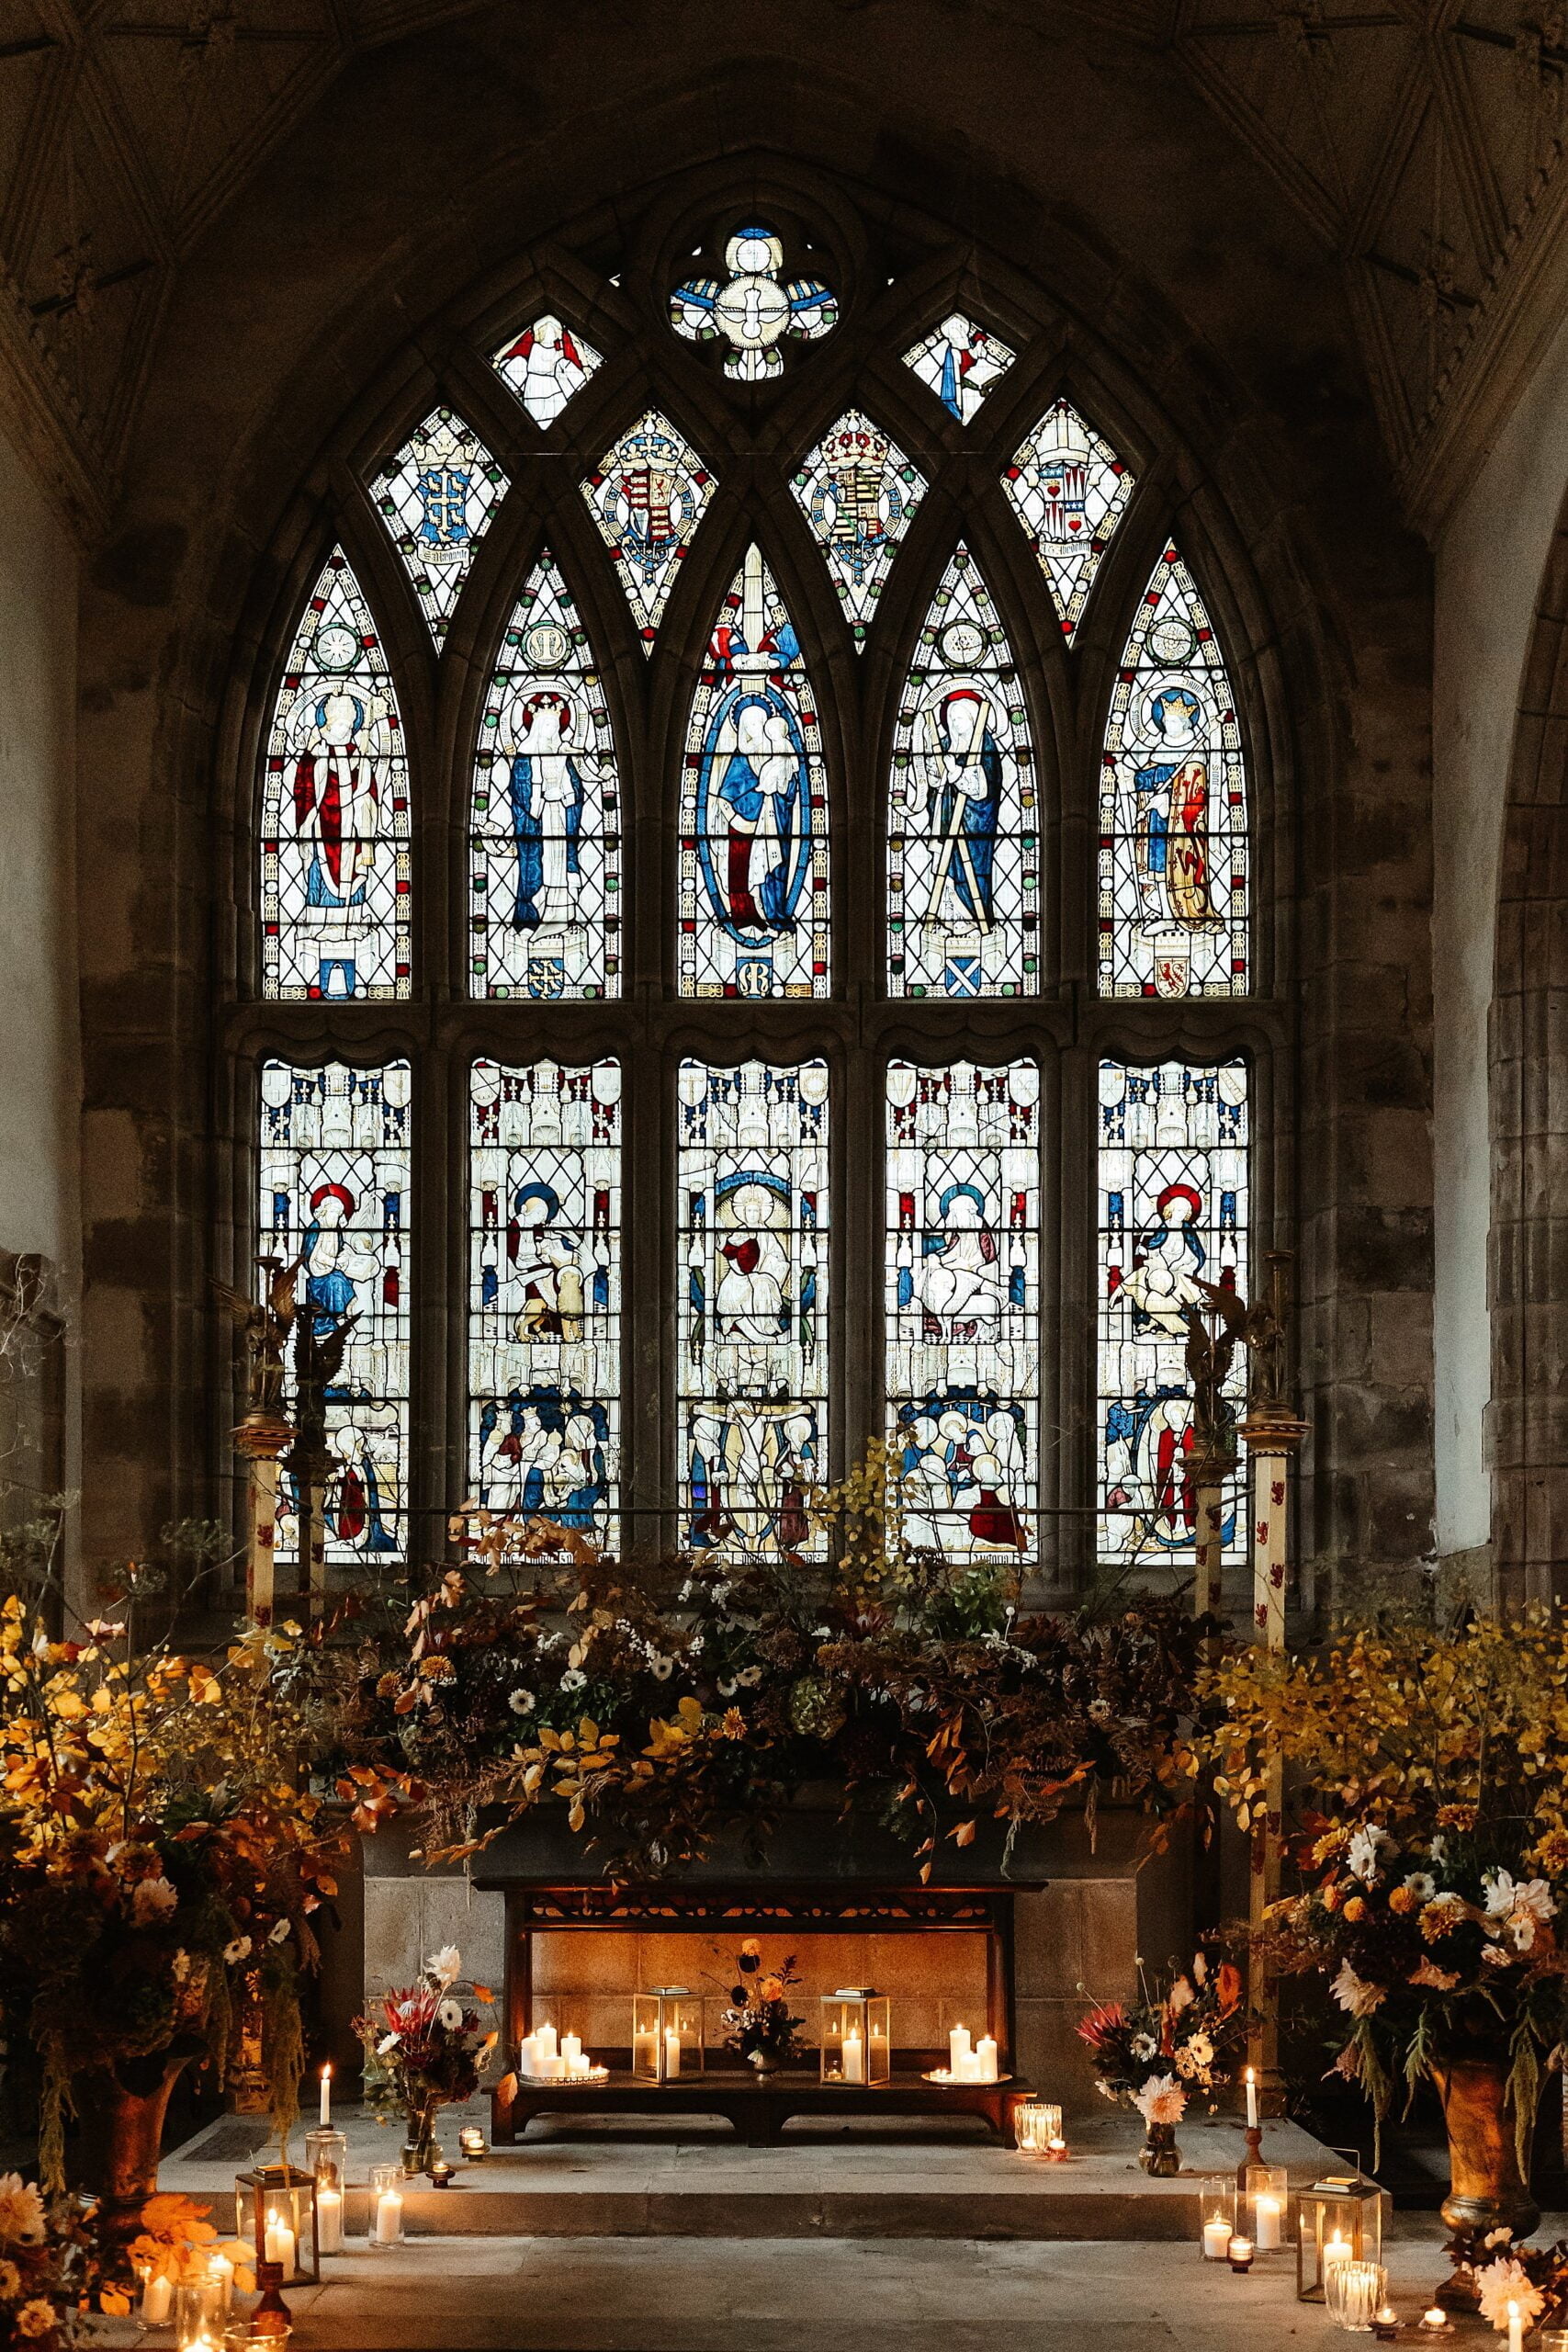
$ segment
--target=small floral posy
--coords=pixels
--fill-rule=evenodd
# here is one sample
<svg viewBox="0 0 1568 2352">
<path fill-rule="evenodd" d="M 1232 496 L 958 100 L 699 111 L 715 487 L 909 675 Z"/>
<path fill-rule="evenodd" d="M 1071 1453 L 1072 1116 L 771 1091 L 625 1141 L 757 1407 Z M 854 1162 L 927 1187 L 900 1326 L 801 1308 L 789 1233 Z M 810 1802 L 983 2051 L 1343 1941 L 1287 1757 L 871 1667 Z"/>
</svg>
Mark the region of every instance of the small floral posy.
<svg viewBox="0 0 1568 2352">
<path fill-rule="evenodd" d="M 366 2054 L 365 2096 L 379 2121 L 403 2120 L 413 2168 L 423 2169 L 433 2158 L 435 2120 L 441 2105 L 462 2102 L 475 2096 L 498 2037 L 480 2017 L 479 2008 L 492 2008 L 494 1995 L 482 1984 L 461 1984 L 461 1957 L 456 1947 L 446 1947 L 427 1960 L 415 1984 L 389 1991 L 355 2023 Z"/>
<path fill-rule="evenodd" d="M 1230 2078 L 1232 2052 L 1239 2046 L 1245 2029 L 1241 1973 L 1228 1960 L 1213 1967 L 1201 1951 L 1189 1971 L 1177 1973 L 1164 1994 L 1142 1981 L 1140 2002 L 1099 2005 L 1075 2029 L 1089 2048 L 1101 2096 L 1139 2111 L 1154 2145 L 1156 2132 L 1168 2133 L 1182 2120 L 1191 2095 L 1214 2093 Z"/>
<path fill-rule="evenodd" d="M 804 2046 L 799 2034 L 804 2019 L 790 2010 L 790 1994 L 800 1983 L 792 1953 L 774 1968 L 764 1967 L 760 1942 L 748 1937 L 736 1953 L 733 1978 L 728 1985 L 729 2000 L 719 2019 L 725 2032 L 725 2045 L 760 2071 L 787 2064 L 801 2055 Z"/>
</svg>

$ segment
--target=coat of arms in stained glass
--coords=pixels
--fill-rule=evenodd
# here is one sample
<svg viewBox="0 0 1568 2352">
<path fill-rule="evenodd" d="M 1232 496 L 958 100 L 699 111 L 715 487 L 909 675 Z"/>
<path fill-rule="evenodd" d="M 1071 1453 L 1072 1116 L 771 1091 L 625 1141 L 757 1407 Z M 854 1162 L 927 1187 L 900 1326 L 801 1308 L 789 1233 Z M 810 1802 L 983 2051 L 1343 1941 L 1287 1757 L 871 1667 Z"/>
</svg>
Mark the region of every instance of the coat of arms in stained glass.
<svg viewBox="0 0 1568 2352">
<path fill-rule="evenodd" d="M 538 317 L 520 336 L 502 345 L 492 356 L 491 363 L 538 426 L 544 430 L 554 424 L 570 400 L 602 365 L 602 356 L 585 339 L 551 313 Z"/>
<path fill-rule="evenodd" d="M 820 1059 L 785 1067 L 751 1059 L 728 1069 L 685 1059 L 679 1068 L 677 1333 L 681 1433 L 678 1468 L 684 1545 L 755 1555 L 807 1545 L 806 1489 L 827 1476 L 829 1069 Z"/>
<path fill-rule="evenodd" d="M 1032 1059 L 989 1067 L 961 1061 L 932 1069 L 895 1058 L 886 1075 L 886 1364 L 887 1414 L 902 1475 L 906 1538 L 957 1560 L 1033 1551 L 1039 1379 L 1040 1072 Z"/>
<path fill-rule="evenodd" d="M 468 1488 L 488 1510 L 532 1512 L 604 1543 L 617 1498 L 620 1414 L 620 1063 L 611 1058 L 579 1067 L 547 1060 L 517 1068 L 480 1059 L 471 1072 L 469 1184 Z"/>
<path fill-rule="evenodd" d="M 671 323 L 675 333 L 687 341 L 726 340 L 725 374 L 734 380 L 750 382 L 768 380 L 783 372 L 781 343 L 788 337 L 808 342 L 827 334 L 837 322 L 838 303 L 827 286 L 814 279 L 799 278 L 780 282 L 785 251 L 781 238 L 762 226 L 742 227 L 726 244 L 724 258 L 728 277 L 698 277 L 679 286 L 671 297 Z"/>
<path fill-rule="evenodd" d="M 1039 963 L 1039 835 L 1034 768 L 1026 706 L 1010 646 L 967 548 L 959 547 L 942 576 L 918 642 L 896 719 L 888 807 L 888 967 L 890 994 L 915 997 L 1020 996 L 1037 992 Z"/>
<path fill-rule="evenodd" d="M 759 549 L 753 545 L 724 602 L 703 662 L 688 729 L 680 808 L 679 986 L 682 995 L 761 997 L 825 995 L 828 991 L 828 815 L 825 776 L 815 701 L 793 625 Z"/>
<path fill-rule="evenodd" d="M 1058 399 L 1021 445 L 1003 477 L 1003 485 L 1045 577 L 1066 638 L 1072 642 L 1097 570 L 1134 489 L 1134 477 L 1106 441 L 1086 424 L 1066 399 Z"/>
<path fill-rule="evenodd" d="M 620 798 L 614 741 L 601 681 L 578 612 L 548 552 L 534 567 L 508 624 L 481 717 L 475 764 L 471 841 L 470 978 L 472 994 L 495 998 L 593 998 L 620 993 Z"/>
<path fill-rule="evenodd" d="M 263 995 L 278 999 L 402 998 L 411 993 L 409 781 L 398 704 L 381 643 L 348 561 L 339 549 L 329 558 L 295 634 L 267 736 L 261 791 L 261 891 Z"/>
<path fill-rule="evenodd" d="M 1169 997 L 1246 994 L 1247 988 L 1246 778 L 1233 693 L 1220 646 L 1190 573 L 1173 545 L 1166 546 L 1134 618 L 1112 693 L 1103 755 L 1100 831 L 1099 969 L 1101 994 Z"/>
<path fill-rule="evenodd" d="M 939 326 L 904 355 L 906 364 L 931 389 L 960 424 L 967 425 L 976 414 L 986 396 L 1013 364 L 1017 355 L 1001 338 L 959 311 L 943 318 Z"/>
<path fill-rule="evenodd" d="M 1170 1061 L 1145 1068 L 1106 1059 L 1100 1063 L 1098 1193 L 1100 1264 L 1098 1475 L 1100 1559 L 1116 1565 L 1190 1555 L 1197 1525 L 1189 1464 L 1193 1442 L 1185 1308 L 1202 1304 L 1198 1282 L 1247 1290 L 1248 1236 L 1248 1070 L 1239 1057 L 1209 1066 Z M 1225 1556 L 1245 1555 L 1246 1507 L 1234 1479 L 1224 1507 Z M 1238 1358 L 1227 1386 L 1239 1400 L 1245 1391 L 1245 1367 Z"/>
<path fill-rule="evenodd" d="M 927 488 L 924 477 L 891 439 L 859 410 L 844 413 L 793 479 L 794 492 L 822 550 L 858 650 L 863 649 L 869 626 L 896 551 Z"/>
<path fill-rule="evenodd" d="M 412 585 L 438 650 L 444 645 L 446 630 L 477 550 L 508 484 L 506 475 L 473 430 L 447 408 L 434 410 L 375 478 L 374 500 Z"/>
<path fill-rule="evenodd" d="M 341 1365 L 325 1390 L 325 1555 L 327 1566 L 365 1570 L 400 1565 L 407 1557 L 410 1317 L 404 1274 L 410 1249 L 411 1069 L 405 1060 L 361 1069 L 334 1062 L 309 1069 L 270 1059 L 262 1066 L 257 1255 L 301 1268 L 297 1310 L 310 1317 L 318 1341 L 349 1330 Z M 287 1470 L 279 1482 L 276 1550 L 279 1560 L 299 1560 L 299 1498 Z"/>
<path fill-rule="evenodd" d="M 652 408 L 621 437 L 581 487 L 590 510 L 615 563 L 646 652 L 650 652 L 674 579 L 716 486 L 713 476 L 701 467 L 694 451 L 673 425 Z"/>
</svg>

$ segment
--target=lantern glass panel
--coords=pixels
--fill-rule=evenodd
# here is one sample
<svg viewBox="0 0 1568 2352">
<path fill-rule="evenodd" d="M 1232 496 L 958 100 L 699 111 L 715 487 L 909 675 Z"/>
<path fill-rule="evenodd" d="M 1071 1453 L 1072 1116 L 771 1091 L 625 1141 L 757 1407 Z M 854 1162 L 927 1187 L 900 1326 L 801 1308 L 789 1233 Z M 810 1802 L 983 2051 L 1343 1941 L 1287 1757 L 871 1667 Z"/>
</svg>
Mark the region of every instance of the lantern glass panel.
<svg viewBox="0 0 1568 2352">
<path fill-rule="evenodd" d="M 1240 2232 L 1251 2239 L 1258 2254 L 1273 2252 L 1290 2241 L 1291 2205 L 1288 2173 L 1285 2167 L 1253 2165 L 1247 2168 L 1238 2222 Z"/>
<path fill-rule="evenodd" d="M 1324 2301 L 1327 2272 L 1337 2262 L 1354 2259 L 1380 2263 L 1382 2256 L 1382 2194 L 1374 2183 L 1354 2177 L 1330 2177 L 1302 2192 L 1297 2201 L 1297 2294 L 1300 2301 Z"/>
<path fill-rule="evenodd" d="M 1013 2114 L 1017 2147 L 1021 2152 L 1032 2154 L 1043 2154 L 1063 2137 L 1062 2126 L 1063 2111 L 1060 2105 L 1026 2099 L 1016 2106 Z"/>
<path fill-rule="evenodd" d="M 236 2235 L 253 2245 L 258 2260 L 283 2260 L 283 2286 L 317 2282 L 319 2276 L 318 2227 L 314 2174 L 287 2164 L 257 2165 L 235 2177 Z"/>
<path fill-rule="evenodd" d="M 825 2084 L 879 2086 L 887 2084 L 891 2069 L 890 2003 L 869 1988 L 844 1988 L 820 1998 L 819 2062 L 820 2080 Z"/>
<path fill-rule="evenodd" d="M 1203 2176 L 1200 2184 L 1199 2246 L 1204 2259 L 1224 2262 L 1228 2258 L 1229 2243 L 1236 2229 L 1236 2185 L 1234 2174 Z"/>
<path fill-rule="evenodd" d="M 220 2280 L 211 2278 L 179 2283 L 176 2289 L 175 2315 L 175 2352 L 218 2352 L 224 2325 L 224 2290 Z"/>
<path fill-rule="evenodd" d="M 634 2077 L 659 2083 L 673 2083 L 686 2075 L 702 2074 L 705 2067 L 705 2002 L 684 1986 L 661 1986 L 633 1996 L 632 2046 Z"/>
<path fill-rule="evenodd" d="M 343 2252 L 346 2186 L 346 2136 L 334 2129 L 324 2127 L 309 2131 L 305 2142 L 307 2165 L 315 2184 L 317 2256 Z"/>
</svg>

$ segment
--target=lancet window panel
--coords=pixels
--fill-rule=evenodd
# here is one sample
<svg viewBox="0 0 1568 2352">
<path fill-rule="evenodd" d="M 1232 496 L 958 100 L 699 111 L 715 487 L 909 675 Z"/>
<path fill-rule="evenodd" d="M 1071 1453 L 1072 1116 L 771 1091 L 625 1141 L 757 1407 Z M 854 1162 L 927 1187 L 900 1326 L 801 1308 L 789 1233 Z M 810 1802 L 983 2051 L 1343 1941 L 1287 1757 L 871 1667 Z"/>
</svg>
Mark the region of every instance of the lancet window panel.
<svg viewBox="0 0 1568 2352">
<path fill-rule="evenodd" d="M 1109 1058 L 1100 1062 L 1099 1097 L 1098 1243 L 1100 1259 L 1098 1468 L 1100 1557 L 1105 1564 L 1150 1566 L 1192 1556 L 1196 1519 L 1190 1465 L 1194 1443 L 1185 1309 L 1202 1303 L 1201 1283 L 1247 1293 L 1250 1226 L 1250 1090 L 1248 1064 L 1236 1057 L 1210 1065 L 1170 1060 L 1145 1068 Z M 1247 1555 L 1245 1490 L 1239 1473 L 1226 1490 L 1224 1507 L 1224 1555 L 1237 1562 Z M 1238 1403 L 1244 1395 L 1245 1367 L 1235 1362 L 1226 1390 Z"/>
<path fill-rule="evenodd" d="M 295 631 L 266 740 L 261 793 L 260 894 L 263 995 L 272 999 L 406 998 L 412 991 L 409 775 L 398 699 L 380 639 L 346 556 L 338 548 L 329 558 Z"/>
<path fill-rule="evenodd" d="M 957 1561 L 1021 1560 L 1037 1550 L 1040 1363 L 1040 1069 L 1026 1057 L 992 1068 L 960 1060 L 937 1069 L 895 1058 L 886 1080 L 886 1407 L 890 1435 L 903 1476 L 907 1538 Z"/>
<path fill-rule="evenodd" d="M 621 984 L 621 795 L 615 743 L 602 684 L 583 626 L 553 558 L 547 551 L 532 570 L 508 623 L 481 716 L 475 763 L 470 843 L 469 978 L 472 994 L 497 999 L 594 999 L 619 995 Z"/>
<path fill-rule="evenodd" d="M 684 1058 L 678 1070 L 677 1243 L 678 1462 L 682 1543 L 698 1551 L 743 1553 L 808 1546 L 805 1489 L 828 1476 L 829 1070 L 815 1057 L 792 1066 L 750 1059 L 728 1069 Z"/>
<path fill-rule="evenodd" d="M 610 1057 L 590 1064 L 475 1062 L 469 1078 L 468 1488 L 488 1510 L 533 1511 L 601 1542 L 610 1541 L 618 1503 L 621 1416 L 621 1064 Z"/>
<path fill-rule="evenodd" d="M 261 1069 L 257 1256 L 283 1267 L 299 1266 L 298 1311 L 309 1317 L 316 1345 L 339 1356 L 325 1385 L 325 1557 L 328 1569 L 367 1575 L 402 1566 L 407 1559 L 410 1404 L 410 1306 L 407 1279 L 411 1243 L 412 1067 L 403 1059 L 363 1069 L 334 1061 L 313 1069 L 268 1058 Z M 299 1501 L 291 1473 L 285 1469 L 279 1483 L 276 1554 L 281 1562 L 299 1562 Z"/>
</svg>

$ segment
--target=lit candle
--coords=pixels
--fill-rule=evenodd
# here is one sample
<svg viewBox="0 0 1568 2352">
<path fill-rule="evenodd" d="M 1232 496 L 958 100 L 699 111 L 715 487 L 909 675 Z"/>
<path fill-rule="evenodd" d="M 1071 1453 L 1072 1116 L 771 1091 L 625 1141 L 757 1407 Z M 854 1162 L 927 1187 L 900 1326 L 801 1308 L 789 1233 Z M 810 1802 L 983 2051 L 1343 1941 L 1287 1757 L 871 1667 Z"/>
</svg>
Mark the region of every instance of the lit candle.
<svg viewBox="0 0 1568 2352">
<path fill-rule="evenodd" d="M 842 2047 L 843 2076 L 846 2083 L 863 2084 L 864 2080 L 863 2045 L 858 2029 L 852 2026 L 845 2031 Z"/>
<path fill-rule="evenodd" d="M 664 2041 L 664 2077 L 666 2081 L 674 2079 L 681 2074 L 682 2055 L 681 2038 L 678 2029 L 672 2026 L 665 2028 Z"/>
<path fill-rule="evenodd" d="M 485 2136 L 482 2127 L 476 2125 L 460 2126 L 458 2136 L 461 2152 L 470 2161 L 481 2160 L 486 2153 Z"/>
<path fill-rule="evenodd" d="M 634 2072 L 650 2075 L 657 2075 L 657 2036 L 652 2028 L 634 2033 L 633 2058 Z"/>
<path fill-rule="evenodd" d="M 1506 2305 L 1508 2326 L 1508 2342 L 1507 2352 L 1522 2352 L 1523 2337 L 1523 2326 L 1521 2308 L 1517 2300 L 1510 2299 Z"/>
<path fill-rule="evenodd" d="M 1230 2222 L 1223 2217 L 1216 2217 L 1204 2222 L 1202 2233 L 1203 2256 L 1207 2260 L 1225 2260 L 1233 2233 Z"/>
<path fill-rule="evenodd" d="M 1393 2305 L 1385 2303 L 1373 2312 L 1372 2326 L 1374 2335 L 1380 2342 L 1397 2342 L 1399 2323 L 1397 2312 Z"/>
<path fill-rule="evenodd" d="M 1430 2307 L 1423 2313 L 1419 2325 L 1422 2331 L 1432 2334 L 1443 2333 L 1450 2326 L 1449 2315 L 1443 2308 L 1435 2305 Z"/>
<path fill-rule="evenodd" d="M 319 2255 L 341 2253 L 343 2245 L 343 2200 L 341 2192 L 335 2187 L 317 2187 L 317 2250 Z"/>
<path fill-rule="evenodd" d="M 209 2277 L 219 2290 L 220 2313 L 226 2320 L 231 2307 L 234 2272 L 232 2262 L 220 2252 L 213 2252 L 209 2258 Z"/>
<path fill-rule="evenodd" d="M 172 2301 L 172 2282 L 166 2275 L 150 2269 L 144 2278 L 141 2304 L 141 2318 L 145 2324 L 155 2327 L 168 2323 Z"/>
<path fill-rule="evenodd" d="M 331 2122 L 331 2089 L 332 2067 L 329 2062 L 323 2064 L 320 2073 L 320 2105 L 319 2120 L 321 2129 L 329 2129 Z"/>
<path fill-rule="evenodd" d="M 971 2037 L 967 2027 L 959 2024 L 950 2030 L 950 2072 L 954 2080 L 965 2080 L 964 2062 L 971 2055 Z"/>
<path fill-rule="evenodd" d="M 1256 2246 L 1259 2252 L 1278 2250 L 1281 2243 L 1281 2201 L 1275 2197 L 1260 2194 L 1256 2198 L 1254 2224 Z"/>
<path fill-rule="evenodd" d="M 577 2063 L 581 2057 L 581 2037 L 570 2032 L 561 2037 L 560 2052 L 565 2062 L 565 2073 L 569 2078 L 578 2071 Z"/>
<path fill-rule="evenodd" d="M 389 2188 L 382 2191 L 378 2199 L 376 2220 L 376 2235 L 378 2243 L 385 2245 L 396 2244 L 400 2233 L 402 2215 L 402 2196 L 395 2189 Z"/>
<path fill-rule="evenodd" d="M 995 2038 L 987 2034 L 982 2037 L 976 2047 L 976 2053 L 977 2067 L 976 2079 L 985 2082 L 995 2083 L 998 2078 L 998 2047 Z"/>
<path fill-rule="evenodd" d="M 1227 2256 L 1232 2271 L 1244 2272 L 1249 2270 L 1253 2260 L 1254 2250 L 1253 2242 L 1246 2237 L 1232 2235 L 1228 2240 Z"/>
<path fill-rule="evenodd" d="M 1067 2158 L 1067 2145 L 1064 2138 L 1058 2136 L 1048 2140 L 1046 2146 L 1047 2160 L 1054 2162 L 1065 2162 Z"/>
<path fill-rule="evenodd" d="M 1322 2267 L 1325 2272 L 1333 2264 L 1351 2258 L 1352 2249 L 1348 2241 L 1345 2239 L 1340 2230 L 1337 2226 L 1332 2238 L 1324 2244 L 1322 2249 Z"/>
<path fill-rule="evenodd" d="M 265 2260 L 281 2265 L 287 2277 L 291 2276 L 294 2268 L 295 2239 L 293 2231 L 279 2212 L 269 2209 L 266 2217 L 265 2238 Z"/>
<path fill-rule="evenodd" d="M 1258 2130 L 1258 2109 L 1257 2082 L 1255 2070 L 1248 2066 L 1245 2075 L 1247 2130 Z"/>
<path fill-rule="evenodd" d="M 544 2057 L 554 2057 L 558 2052 L 558 2035 L 554 2024 L 546 2022 L 537 2029 L 535 2036 L 540 2055 Z"/>
</svg>

